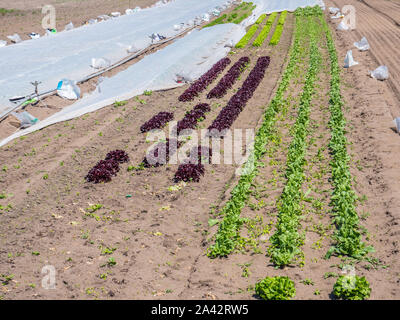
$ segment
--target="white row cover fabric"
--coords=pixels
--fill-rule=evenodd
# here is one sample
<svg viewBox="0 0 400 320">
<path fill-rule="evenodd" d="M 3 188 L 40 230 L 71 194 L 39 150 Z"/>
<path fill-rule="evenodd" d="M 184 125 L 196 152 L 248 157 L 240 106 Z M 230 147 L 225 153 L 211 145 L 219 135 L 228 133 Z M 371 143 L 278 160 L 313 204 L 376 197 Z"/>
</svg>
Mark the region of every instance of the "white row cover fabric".
<svg viewBox="0 0 400 320">
<path fill-rule="evenodd" d="M 137 63 L 110 78 L 105 78 L 99 85 L 96 91 L 84 97 L 72 105 L 26 129 L 18 132 L 0 142 L 0 147 L 16 138 L 58 122 L 65 121 L 99 109 L 115 102 L 129 99 L 142 93 L 146 90 L 155 90 L 173 88 L 181 85 L 176 82 L 177 75 L 189 75 L 193 79 L 197 79 L 208 70 L 219 60 L 227 55 L 230 49 L 226 44 L 231 42 L 236 43 L 245 35 L 245 27 L 233 24 L 222 24 L 200 30 L 195 30 L 185 37 L 178 40 L 163 49 L 145 57 Z"/>
<path fill-rule="evenodd" d="M 312 6 L 319 5 L 325 11 L 325 5 L 323 0 L 253 0 L 252 2 L 258 6 L 253 12 L 253 14 L 257 15 L 257 19 L 260 14 L 265 13 L 269 14 L 273 12 L 280 12 L 285 10 L 290 11 L 294 11 L 298 8 L 303 8 L 308 6 Z"/>
<path fill-rule="evenodd" d="M 203 14 L 211 12 L 218 6 L 226 6 L 227 0 L 176 0 L 166 4 L 141 10 L 132 14 L 122 16 L 93 24 L 83 26 L 34 40 L 29 40 L 0 48 L 0 116 L 15 106 L 8 99 L 17 96 L 24 96 L 35 92 L 31 82 L 40 81 L 39 91 L 43 92 L 55 89 L 59 81 L 64 78 L 79 81 L 95 71 L 91 66 L 92 59 L 104 58 L 114 63 L 128 56 L 128 47 L 132 45 L 142 49 L 150 45 L 151 41 L 150 35 L 156 33 L 168 37 L 178 34 L 182 30 L 174 30 L 174 25 L 182 25 L 187 28 L 193 25 L 196 17 L 200 19 Z"/>
</svg>

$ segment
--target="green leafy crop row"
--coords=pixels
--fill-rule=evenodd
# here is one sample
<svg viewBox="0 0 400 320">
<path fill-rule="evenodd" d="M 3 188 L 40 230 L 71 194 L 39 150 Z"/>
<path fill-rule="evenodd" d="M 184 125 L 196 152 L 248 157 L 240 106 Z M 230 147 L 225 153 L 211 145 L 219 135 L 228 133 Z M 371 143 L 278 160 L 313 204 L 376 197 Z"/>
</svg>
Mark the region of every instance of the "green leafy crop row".
<svg viewBox="0 0 400 320">
<path fill-rule="evenodd" d="M 225 19 L 228 17 L 226 16 L 228 15 L 224 14 L 223 15 L 206 25 L 205 27 L 209 27 L 219 24 L 223 24 Z"/>
<path fill-rule="evenodd" d="M 247 44 L 257 31 L 259 26 L 258 24 L 255 24 L 251 26 L 247 32 L 237 44 L 236 43 L 236 48 L 242 48 L 246 46 Z"/>
<path fill-rule="evenodd" d="M 232 12 L 228 14 L 224 14 L 218 18 L 211 22 L 205 26 L 203 27 L 210 27 L 218 24 L 231 23 L 239 24 L 240 23 L 245 19 L 250 16 L 252 12 L 256 6 L 251 2 L 242 2 L 240 5 L 235 8 Z"/>
<path fill-rule="evenodd" d="M 307 146 L 308 124 L 309 125 L 311 104 L 315 90 L 314 88 L 321 62 L 321 56 L 318 47 L 316 37 L 318 30 L 318 26 L 314 18 L 307 19 L 310 30 L 310 58 L 309 67 L 300 101 L 298 116 L 294 128 L 294 137 L 289 147 L 285 174 L 287 181 L 281 196 L 278 202 L 278 220 L 275 232 L 270 239 L 271 245 L 268 251 L 272 261 L 277 266 L 283 266 L 292 263 L 302 255 L 301 247 L 304 240 L 304 236 L 298 232 L 301 213 L 301 207 L 300 202 L 302 194 L 301 187 L 305 176 L 304 171 L 305 157 Z"/>
<path fill-rule="evenodd" d="M 259 15 L 261 16 L 256 20 L 255 24 L 261 24 L 259 23 L 263 22 L 267 15 L 265 14 L 261 14 L 263 15 Z"/>
<path fill-rule="evenodd" d="M 236 24 L 238 24 L 242 22 L 245 19 L 250 16 L 252 12 L 256 6 L 255 4 L 254 6 L 252 2 L 249 2 L 244 6 L 240 9 L 245 12 L 239 16 L 234 20 L 232 22 Z"/>
<path fill-rule="evenodd" d="M 245 167 L 246 171 L 240 178 L 237 184 L 231 193 L 231 197 L 219 214 L 223 219 L 215 236 L 215 244 L 209 247 L 206 254 L 211 258 L 222 256 L 226 256 L 235 250 L 240 244 L 240 237 L 239 232 L 244 220 L 240 217 L 241 211 L 250 194 L 250 188 L 253 180 L 258 173 L 257 167 L 260 161 L 266 152 L 265 146 L 273 134 L 273 129 L 276 119 L 276 114 L 281 110 L 284 103 L 284 95 L 295 72 L 296 65 L 299 63 L 300 39 L 304 35 L 301 23 L 296 26 L 294 41 L 290 51 L 290 58 L 275 95 L 264 114 L 262 123 L 256 134 L 253 153 L 250 155 Z"/>
<path fill-rule="evenodd" d="M 369 252 L 374 250 L 371 246 L 367 246 L 362 240 L 359 228 L 359 219 L 356 210 L 355 204 L 357 197 L 352 186 L 352 177 L 349 170 L 349 164 L 350 158 L 347 152 L 346 124 L 346 120 L 342 111 L 343 102 L 340 90 L 340 70 L 335 46 L 328 26 L 322 15 L 322 10 L 318 9 L 321 13 L 321 24 L 325 32 L 330 59 L 331 69 L 330 94 L 330 110 L 331 116 L 329 124 L 331 132 L 331 137 L 329 145 L 333 158 L 331 162 L 332 174 L 332 181 L 334 188 L 332 199 L 334 222 L 337 227 L 337 231 L 333 237 L 336 242 L 335 246 L 331 247 L 326 256 L 328 258 L 334 253 L 341 255 L 347 255 L 358 259 L 363 257 Z"/>
<path fill-rule="evenodd" d="M 253 46 L 261 46 L 267 37 L 272 26 L 277 16 L 277 12 L 275 12 L 271 14 L 267 20 L 266 24 L 263 28 L 258 36 L 253 43 Z"/>
<path fill-rule="evenodd" d="M 271 39 L 269 44 L 272 45 L 276 45 L 279 43 L 283 29 L 287 14 L 287 11 L 283 11 L 280 16 L 278 22 L 277 26 Z"/>
</svg>

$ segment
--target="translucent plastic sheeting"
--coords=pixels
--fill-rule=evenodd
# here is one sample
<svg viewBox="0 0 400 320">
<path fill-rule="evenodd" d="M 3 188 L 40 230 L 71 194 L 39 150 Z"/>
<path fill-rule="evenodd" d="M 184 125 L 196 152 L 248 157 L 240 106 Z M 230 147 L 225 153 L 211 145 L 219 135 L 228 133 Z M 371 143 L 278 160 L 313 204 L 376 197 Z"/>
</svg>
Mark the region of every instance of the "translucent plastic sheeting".
<svg viewBox="0 0 400 320">
<path fill-rule="evenodd" d="M 150 34 L 157 33 L 169 38 L 183 30 L 174 30 L 174 25 L 180 25 L 184 22 L 186 28 L 193 25 L 195 18 L 213 10 L 217 6 L 223 6 L 228 0 L 175 0 L 163 6 L 145 9 L 129 15 L 125 15 L 97 23 L 87 25 L 67 31 L 57 33 L 34 40 L 29 40 L 0 48 L 0 116 L 14 106 L 8 99 L 17 96 L 24 96 L 35 92 L 31 82 L 40 81 L 39 91 L 44 92 L 56 88 L 59 81 L 63 78 L 74 80 L 79 80 L 96 71 L 90 66 L 93 58 L 105 58 L 114 63 L 128 56 L 127 48 L 132 45 L 142 49 L 151 44 Z"/>
<path fill-rule="evenodd" d="M 323 0 L 251 0 L 257 7 L 253 12 L 253 16 L 258 16 L 263 13 L 267 13 L 268 14 L 274 12 L 280 12 L 285 10 L 290 11 L 294 11 L 298 8 L 302 8 L 308 6 L 313 6 L 318 5 L 325 9 L 325 5 Z"/>
<path fill-rule="evenodd" d="M 172 88 L 179 86 L 175 76 L 184 74 L 196 79 L 210 69 L 217 61 L 226 56 L 231 49 L 225 45 L 230 42 L 237 43 L 245 33 L 245 27 L 233 24 L 223 24 L 200 30 L 196 30 L 166 47 L 144 58 L 137 63 L 129 67 L 125 70 L 110 78 L 105 78 L 93 93 L 84 97 L 74 104 L 26 129 L 18 132 L 0 142 L 0 147 L 16 138 L 58 122 L 65 121 L 99 109 L 115 102 L 129 99 L 142 93 L 146 90 L 154 90 Z"/>
</svg>

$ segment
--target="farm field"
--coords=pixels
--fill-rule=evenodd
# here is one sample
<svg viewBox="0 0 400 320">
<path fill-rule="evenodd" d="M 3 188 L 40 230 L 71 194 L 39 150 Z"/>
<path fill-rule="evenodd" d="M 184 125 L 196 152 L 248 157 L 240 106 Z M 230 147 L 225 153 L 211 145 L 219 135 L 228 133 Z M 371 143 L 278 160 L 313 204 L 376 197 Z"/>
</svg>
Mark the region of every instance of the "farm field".
<svg viewBox="0 0 400 320">
<path fill-rule="evenodd" d="M 7 39 L 6 37 L 17 32 L 21 37 L 22 40 L 28 40 L 30 32 L 43 33 L 41 23 L 43 16 L 41 12 L 44 5 L 52 5 L 55 7 L 57 14 L 56 26 L 57 30 L 63 30 L 66 25 L 71 21 L 76 26 L 84 24 L 90 19 L 94 19 L 100 15 L 107 14 L 118 11 L 122 13 L 128 8 L 133 8 L 137 6 L 144 8 L 155 4 L 158 0 L 121 0 L 117 1 L 113 0 L 31 0 L 27 1 L 23 0 L 2 0 L 0 6 L 0 16 L 1 21 L 0 34 L 0 39 Z"/>
<path fill-rule="evenodd" d="M 363 290 L 355 295 L 367 299 L 400 299 L 399 256 L 399 197 L 400 171 L 396 156 L 400 150 L 400 140 L 391 121 L 400 113 L 398 78 L 400 74 L 395 59 L 398 53 L 397 42 L 386 40 L 398 36 L 392 7 L 399 4 L 395 1 L 328 1 L 325 5 L 341 7 L 349 2 L 357 8 L 357 29 L 348 33 L 338 31 L 328 12 L 313 8 L 260 16 L 231 51 L 197 81 L 176 89 L 150 92 L 126 101 L 122 101 L 75 119 L 54 125 L 15 140 L 0 149 L 0 263 L 1 299 L 254 299 L 265 298 L 270 279 L 260 282 L 265 277 L 289 277 L 286 291 L 278 299 L 340 299 L 338 283 L 347 272 L 355 273 Z M 152 142 L 146 140 L 146 132 L 157 127 L 168 131 L 166 123 L 176 120 L 178 131 L 186 129 L 255 129 L 255 147 L 245 175 L 236 175 L 237 164 L 164 164 L 152 166 L 143 160 Z M 46 265 L 54 265 L 57 271 L 57 287 L 54 291 L 41 288 L 42 269 Z M 366 75 L 380 64 L 387 64 L 392 78 L 380 83 Z M 357 52 L 352 43 L 365 35 L 372 48 L 367 52 Z M 344 54 L 351 48 L 359 65 L 343 70 Z"/>
</svg>

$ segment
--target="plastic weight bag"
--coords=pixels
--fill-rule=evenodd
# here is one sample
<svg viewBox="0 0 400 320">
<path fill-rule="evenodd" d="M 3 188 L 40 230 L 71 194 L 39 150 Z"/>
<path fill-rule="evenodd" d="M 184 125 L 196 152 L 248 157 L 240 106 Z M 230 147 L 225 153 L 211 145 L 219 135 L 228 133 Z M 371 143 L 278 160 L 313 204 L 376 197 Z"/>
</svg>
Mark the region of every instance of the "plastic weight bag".
<svg viewBox="0 0 400 320">
<path fill-rule="evenodd" d="M 36 32 L 32 32 L 28 35 L 32 38 L 30 39 L 39 39 L 40 38 L 40 34 L 34 33 Z"/>
<path fill-rule="evenodd" d="M 74 26 L 72 22 L 68 23 L 65 27 L 64 30 L 67 31 L 74 29 Z"/>
<path fill-rule="evenodd" d="M 179 31 L 182 27 L 182 25 L 174 25 L 173 27 L 174 31 Z"/>
<path fill-rule="evenodd" d="M 213 10 L 212 11 L 213 16 L 219 16 L 221 12 L 219 11 L 221 10 L 215 9 Z"/>
<path fill-rule="evenodd" d="M 344 67 L 347 68 L 351 67 L 355 65 L 358 65 L 359 63 L 355 61 L 354 61 L 352 53 L 352 50 L 348 50 L 344 62 Z"/>
<path fill-rule="evenodd" d="M 400 117 L 398 117 L 394 119 L 394 123 L 396 127 L 397 131 L 397 133 L 400 133 Z"/>
<path fill-rule="evenodd" d="M 359 42 L 354 42 L 354 46 L 359 50 L 362 51 L 366 51 L 370 49 L 369 43 L 368 42 L 366 38 L 367 37 L 363 37 Z"/>
<path fill-rule="evenodd" d="M 12 112 L 11 114 L 17 118 L 21 123 L 21 128 L 24 129 L 29 127 L 33 125 L 39 121 L 39 120 L 30 114 L 26 111 L 21 112 L 23 113 L 18 113 Z"/>
<path fill-rule="evenodd" d="M 224 47 L 233 48 L 235 44 L 234 44 L 232 40 L 229 40 L 229 41 L 225 43 Z"/>
<path fill-rule="evenodd" d="M 201 20 L 205 22 L 209 22 L 210 20 L 210 15 L 207 13 L 206 13 L 201 16 Z"/>
<path fill-rule="evenodd" d="M 101 21 L 105 21 L 111 19 L 111 17 L 107 15 L 101 15 L 96 18 L 100 19 Z"/>
<path fill-rule="evenodd" d="M 337 12 L 336 15 L 332 16 L 331 15 L 331 19 L 339 19 L 345 17 L 340 13 L 342 12 Z"/>
<path fill-rule="evenodd" d="M 128 45 L 127 52 L 130 53 L 135 53 L 141 50 L 137 45 L 133 44 L 129 46 Z"/>
<path fill-rule="evenodd" d="M 333 7 L 329 7 L 329 10 L 330 14 L 335 14 L 339 12 L 341 10 L 339 8 Z"/>
<path fill-rule="evenodd" d="M 336 29 L 340 31 L 345 31 L 349 30 L 349 28 L 345 22 L 343 21 L 341 21 L 338 25 Z"/>
<path fill-rule="evenodd" d="M 22 41 L 20 37 L 16 32 L 14 35 L 7 36 L 7 38 L 11 40 L 14 43 L 18 43 Z"/>
<path fill-rule="evenodd" d="M 101 76 L 97 79 L 97 83 L 96 87 L 95 92 L 100 93 L 102 92 L 101 85 L 101 83 L 107 78 L 105 77 Z"/>
<path fill-rule="evenodd" d="M 76 100 L 80 98 L 80 94 L 81 94 L 80 88 L 77 86 L 75 81 L 70 80 L 66 79 L 62 79 L 58 84 L 57 89 L 57 94 L 61 97 L 70 100 Z"/>
<path fill-rule="evenodd" d="M 92 58 L 91 67 L 92 67 L 96 69 L 102 69 L 110 66 L 111 64 L 110 60 L 109 60 L 105 58 Z"/>
<path fill-rule="evenodd" d="M 370 74 L 372 78 L 379 80 L 386 80 L 389 78 L 389 74 L 387 66 L 379 66 L 378 68 L 373 71 L 370 71 Z"/>
<path fill-rule="evenodd" d="M 5 47 L 7 45 L 7 41 L 1 40 L 0 41 L 0 48 L 3 47 Z"/>
</svg>

